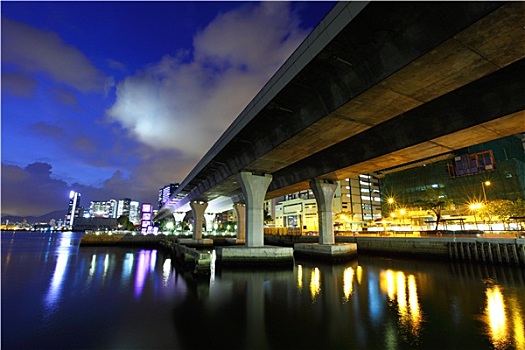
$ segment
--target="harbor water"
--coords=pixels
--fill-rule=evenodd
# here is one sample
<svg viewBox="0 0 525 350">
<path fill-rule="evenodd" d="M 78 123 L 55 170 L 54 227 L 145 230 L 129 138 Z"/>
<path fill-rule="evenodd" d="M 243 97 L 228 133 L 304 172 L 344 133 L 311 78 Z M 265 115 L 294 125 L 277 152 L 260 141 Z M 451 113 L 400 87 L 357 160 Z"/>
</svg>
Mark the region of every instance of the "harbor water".
<svg viewBox="0 0 525 350">
<path fill-rule="evenodd" d="M 463 349 L 525 349 L 525 272 L 522 266 L 512 266 L 380 257 L 361 254 L 355 259 L 344 263 L 332 264 L 296 259 L 294 265 L 282 268 L 249 270 L 212 268 L 210 277 L 195 279 L 192 274 L 174 266 L 171 257 L 155 249 L 115 247 L 78 247 L 82 233 L 1 232 L 1 349 Z"/>
</svg>

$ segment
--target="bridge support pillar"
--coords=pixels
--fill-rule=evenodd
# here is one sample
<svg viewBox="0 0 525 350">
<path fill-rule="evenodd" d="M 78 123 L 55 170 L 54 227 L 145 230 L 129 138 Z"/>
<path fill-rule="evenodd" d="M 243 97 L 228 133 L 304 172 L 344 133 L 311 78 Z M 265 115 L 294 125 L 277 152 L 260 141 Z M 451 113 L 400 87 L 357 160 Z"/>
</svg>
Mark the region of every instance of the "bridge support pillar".
<svg viewBox="0 0 525 350">
<path fill-rule="evenodd" d="M 246 247 L 260 247 L 264 246 L 264 213 L 263 208 L 265 195 L 272 178 L 268 173 L 263 176 L 255 175 L 250 172 L 240 172 L 237 177 L 241 186 L 246 203 Z"/>
<path fill-rule="evenodd" d="M 186 214 L 187 213 L 181 212 L 175 212 L 174 211 L 173 216 L 177 225 L 181 223 L 182 223 L 183 220 Z"/>
<path fill-rule="evenodd" d="M 198 202 L 194 201 L 190 203 L 190 206 L 192 210 L 194 220 L 193 235 L 193 239 L 197 240 L 201 240 L 202 238 L 202 232 L 203 222 L 205 210 L 207 208 L 208 204 L 209 203 L 203 202 Z"/>
<path fill-rule="evenodd" d="M 246 208 L 245 204 L 241 203 L 237 203 L 233 205 L 235 206 L 234 207 L 237 220 L 237 233 L 236 231 L 237 237 L 236 242 L 238 243 L 245 242 L 246 230 Z"/>
<path fill-rule="evenodd" d="M 338 184 L 327 180 L 310 180 L 310 186 L 315 196 L 318 210 L 319 230 L 319 244 L 334 244 L 335 240 L 333 226 L 333 217 L 332 208 L 333 200 Z"/>
<path fill-rule="evenodd" d="M 213 223 L 215 218 L 215 214 L 213 213 L 207 212 L 205 213 L 206 227 L 206 231 L 208 232 L 212 232 L 213 230 Z"/>
</svg>

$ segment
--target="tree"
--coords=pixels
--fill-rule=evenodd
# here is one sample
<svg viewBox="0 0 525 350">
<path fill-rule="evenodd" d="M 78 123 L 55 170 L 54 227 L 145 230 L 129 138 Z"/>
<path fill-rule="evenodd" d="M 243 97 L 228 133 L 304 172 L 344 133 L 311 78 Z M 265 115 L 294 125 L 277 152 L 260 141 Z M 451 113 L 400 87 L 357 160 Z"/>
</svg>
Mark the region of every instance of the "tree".
<svg viewBox="0 0 525 350">
<path fill-rule="evenodd" d="M 442 214 L 442 211 L 446 209 L 452 203 L 451 201 L 442 190 L 431 188 L 427 188 L 422 195 L 419 200 L 415 201 L 414 205 L 424 210 L 431 211 L 436 217 L 436 224 L 435 231 L 437 231 Z"/>
<path fill-rule="evenodd" d="M 338 229 L 339 229 L 341 225 L 345 231 L 348 230 L 349 225 L 347 224 L 352 221 L 353 214 L 349 211 L 342 211 L 337 213 L 336 213 L 334 217 L 334 226 Z"/>
<path fill-rule="evenodd" d="M 264 222 L 265 224 L 269 222 L 273 221 L 273 219 L 271 215 L 269 214 L 268 210 L 264 209 Z"/>
<path fill-rule="evenodd" d="M 120 229 L 127 230 L 134 230 L 134 226 L 127 215 L 122 215 L 117 219 L 117 223 Z"/>
<path fill-rule="evenodd" d="M 508 200 L 493 200 L 486 203 L 481 210 L 480 215 L 488 218 L 489 222 L 491 221 L 493 217 L 497 216 L 504 224 L 508 224 L 510 217 L 521 217 L 525 216 L 525 200 L 520 198 L 514 201 Z"/>
</svg>

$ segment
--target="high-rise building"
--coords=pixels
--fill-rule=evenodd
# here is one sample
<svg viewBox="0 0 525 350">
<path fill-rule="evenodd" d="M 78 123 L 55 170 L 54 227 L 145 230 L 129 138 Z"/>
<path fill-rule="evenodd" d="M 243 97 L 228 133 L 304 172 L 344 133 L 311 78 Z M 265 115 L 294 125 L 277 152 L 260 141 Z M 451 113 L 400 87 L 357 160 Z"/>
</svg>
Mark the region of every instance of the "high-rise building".
<svg viewBox="0 0 525 350">
<path fill-rule="evenodd" d="M 107 201 L 91 201 L 90 206 L 90 217 L 115 218 L 116 216 L 115 210 L 116 208 L 116 200 L 109 200 Z"/>
<path fill-rule="evenodd" d="M 354 178 L 349 178 L 338 182 L 338 186 L 334 196 L 333 206 L 334 220 L 334 224 L 342 226 L 337 228 L 343 230 L 358 229 L 361 227 L 365 227 L 367 223 L 382 217 L 381 204 L 381 192 L 379 186 L 379 181 L 374 174 L 364 174 Z M 270 200 L 265 203 L 265 210 L 273 217 L 275 227 L 285 227 L 300 228 L 304 231 L 318 231 L 317 203 L 312 190 L 306 190 L 286 195 L 277 199 Z"/>
<path fill-rule="evenodd" d="M 140 210 L 140 203 L 137 201 L 131 201 L 130 204 L 130 211 L 129 218 L 131 222 L 135 225 L 139 225 L 141 221 Z"/>
<path fill-rule="evenodd" d="M 74 191 L 70 191 L 68 210 L 66 216 L 66 221 L 65 225 L 68 227 L 72 228 L 73 227 L 75 218 L 77 218 L 82 215 L 80 204 L 80 200 L 81 194 L 78 192 Z"/>
<path fill-rule="evenodd" d="M 522 135 L 515 135 L 472 146 L 429 159 L 401 166 L 396 168 L 384 170 L 381 175 L 381 187 L 386 196 L 393 196 L 398 204 L 409 206 L 421 199 L 427 189 L 434 189 L 447 198 L 457 210 L 467 209 L 470 202 L 477 201 L 502 199 L 509 200 L 515 200 L 519 198 L 525 198 L 525 154 L 522 141 Z M 486 183 L 491 183 L 487 187 Z"/>
<path fill-rule="evenodd" d="M 153 210 L 153 205 L 148 203 L 142 203 L 141 212 L 141 232 L 142 234 L 146 234 L 157 233 L 158 229 L 158 228 L 153 225 L 152 219 L 154 215 Z"/>
<path fill-rule="evenodd" d="M 362 221 L 364 222 L 376 220 L 382 217 L 381 198 L 381 193 L 379 183 L 379 179 L 373 174 L 362 174 L 357 177 L 351 178 L 347 178 L 343 181 L 341 181 L 341 205 L 340 212 L 351 213 L 353 220 Z"/>
<path fill-rule="evenodd" d="M 116 217 L 117 219 L 122 216 L 126 216 L 130 217 L 131 199 L 129 198 L 126 198 L 118 200 L 117 204 Z"/>
<path fill-rule="evenodd" d="M 179 183 L 175 183 L 173 184 L 169 184 L 160 189 L 158 193 L 158 207 L 159 209 L 169 200 L 172 195 L 180 185 Z"/>
</svg>

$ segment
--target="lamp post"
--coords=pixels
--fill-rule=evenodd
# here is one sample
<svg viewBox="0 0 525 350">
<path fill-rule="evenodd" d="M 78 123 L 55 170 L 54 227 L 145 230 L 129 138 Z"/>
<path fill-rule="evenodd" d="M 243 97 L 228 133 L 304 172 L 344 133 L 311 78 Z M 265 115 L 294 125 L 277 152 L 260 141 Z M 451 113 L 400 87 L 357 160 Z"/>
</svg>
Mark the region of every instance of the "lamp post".
<svg viewBox="0 0 525 350">
<path fill-rule="evenodd" d="M 482 208 L 482 203 L 472 203 L 469 205 L 469 209 L 474 213 L 474 219 L 476 228 L 477 230 L 478 226 L 476 216 L 476 211 Z"/>
<path fill-rule="evenodd" d="M 402 225 L 404 225 L 404 218 L 406 213 L 406 209 L 402 208 L 399 210 L 400 216 L 401 214 Z"/>
<path fill-rule="evenodd" d="M 488 181 L 481 182 L 483 194 L 484 201 L 486 204 L 487 200 L 486 191 L 486 186 L 490 186 L 491 184 L 491 182 L 487 180 Z"/>
</svg>

